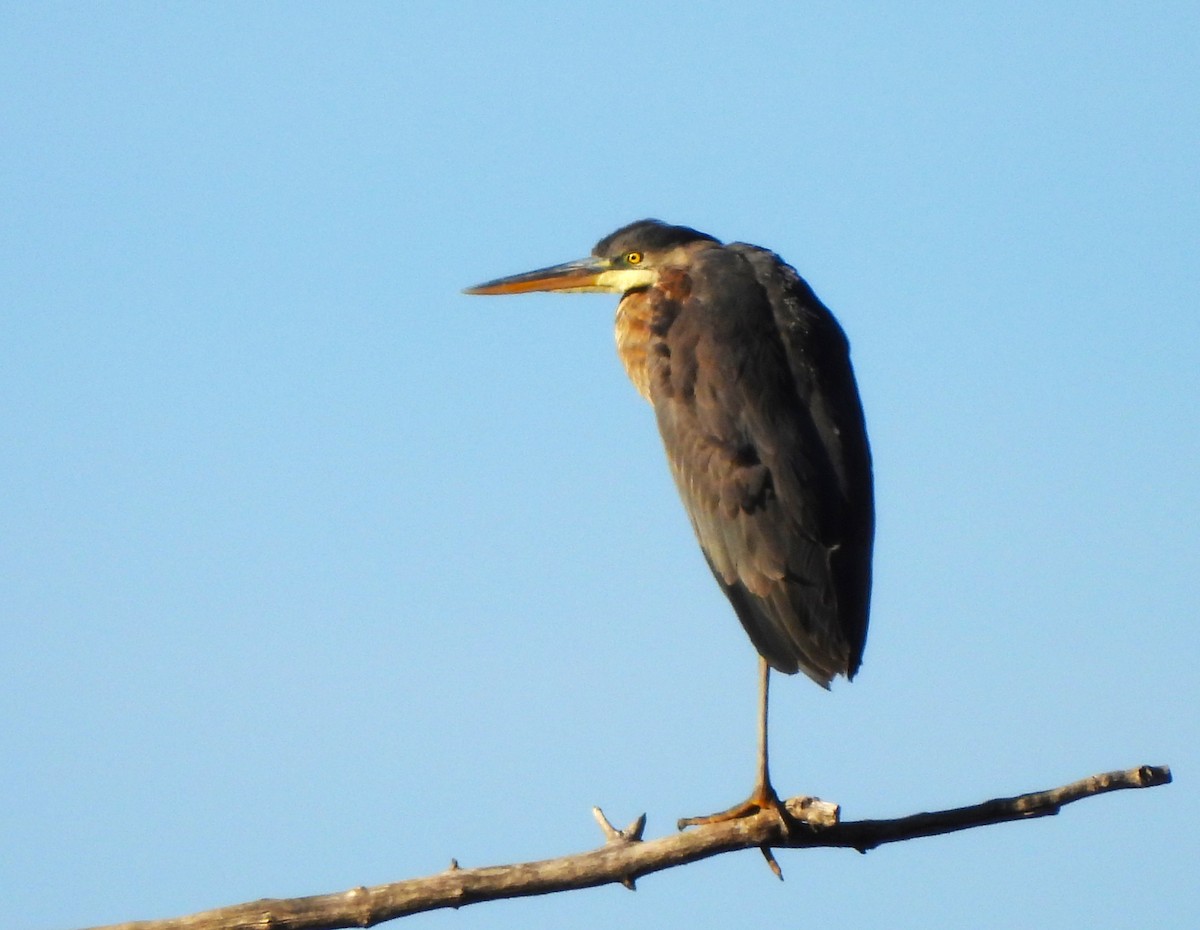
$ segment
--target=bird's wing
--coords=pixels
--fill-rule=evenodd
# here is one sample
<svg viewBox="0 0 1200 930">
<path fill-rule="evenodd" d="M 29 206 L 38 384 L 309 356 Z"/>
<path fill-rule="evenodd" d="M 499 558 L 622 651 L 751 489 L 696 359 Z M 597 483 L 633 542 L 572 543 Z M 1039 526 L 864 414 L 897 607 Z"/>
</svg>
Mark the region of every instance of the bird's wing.
<svg viewBox="0 0 1200 930">
<path fill-rule="evenodd" d="M 755 264 L 731 249 L 713 249 L 696 258 L 684 286 L 653 291 L 654 319 L 652 326 L 650 393 L 673 475 L 707 559 L 761 655 L 782 672 L 801 670 L 824 685 L 836 674 L 853 674 L 861 648 L 842 623 L 835 555 L 843 544 L 843 504 L 839 477 L 827 440 L 813 414 L 812 399 L 802 395 L 788 347 Z"/>
<path fill-rule="evenodd" d="M 872 463 L 863 409 L 851 362 L 849 344 L 842 328 L 803 278 L 772 251 L 736 242 L 728 247 L 748 260 L 770 303 L 800 401 L 809 412 L 841 491 L 833 532 L 838 544 L 831 554 L 831 569 L 839 605 L 839 619 L 851 648 L 849 672 L 852 676 L 860 664 L 867 633 L 872 579 L 871 570 L 875 520 Z"/>
</svg>

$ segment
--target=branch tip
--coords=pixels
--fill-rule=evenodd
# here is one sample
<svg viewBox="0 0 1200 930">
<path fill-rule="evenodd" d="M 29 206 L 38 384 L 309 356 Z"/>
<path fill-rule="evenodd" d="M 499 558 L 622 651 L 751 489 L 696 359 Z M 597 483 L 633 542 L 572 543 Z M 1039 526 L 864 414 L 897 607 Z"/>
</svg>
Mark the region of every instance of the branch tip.
<svg viewBox="0 0 1200 930">
<path fill-rule="evenodd" d="M 607 818 L 599 806 L 593 806 L 592 810 L 593 816 L 599 825 L 605 837 L 607 843 L 611 843 L 620 839 L 620 831 L 615 828 Z"/>
<path fill-rule="evenodd" d="M 1160 766 L 1143 765 L 1138 771 L 1138 775 L 1143 787 L 1151 787 L 1168 784 L 1172 782 L 1173 778 L 1170 767 L 1165 765 Z"/>
<path fill-rule="evenodd" d="M 641 842 L 646 822 L 646 813 L 642 814 L 636 819 L 624 830 L 620 830 L 614 827 L 598 806 L 593 806 L 592 811 L 593 815 L 605 835 L 607 844 Z"/>
<path fill-rule="evenodd" d="M 768 866 L 776 877 L 782 882 L 783 876 L 782 871 L 770 846 L 764 845 L 759 848 Z"/>
</svg>

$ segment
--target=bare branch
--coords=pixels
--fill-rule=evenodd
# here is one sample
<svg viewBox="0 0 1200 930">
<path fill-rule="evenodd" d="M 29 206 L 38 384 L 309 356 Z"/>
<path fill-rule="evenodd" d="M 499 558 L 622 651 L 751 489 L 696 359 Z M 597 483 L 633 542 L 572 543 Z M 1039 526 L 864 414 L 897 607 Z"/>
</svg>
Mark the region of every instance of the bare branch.
<svg viewBox="0 0 1200 930">
<path fill-rule="evenodd" d="M 593 811 L 605 835 L 605 845 L 591 851 L 550 860 L 463 870 L 453 859 L 448 870 L 432 876 L 344 892 L 291 899 L 267 899 L 171 919 L 120 924 L 99 930 L 322 930 L 370 926 L 415 913 L 511 897 L 530 896 L 619 882 L 632 889 L 636 877 L 735 850 L 762 849 L 772 862 L 771 848 L 843 847 L 865 852 L 883 844 L 1054 814 L 1068 803 L 1111 791 L 1165 785 L 1172 780 L 1167 766 L 1143 766 L 1133 769 L 1100 774 L 1050 790 L 991 800 L 976 805 L 888 820 L 839 821 L 837 805 L 811 798 L 793 798 L 785 802 L 789 822 L 770 809 L 742 819 L 707 826 L 643 842 L 644 815 L 624 830 L 616 830 L 598 808 Z"/>
</svg>

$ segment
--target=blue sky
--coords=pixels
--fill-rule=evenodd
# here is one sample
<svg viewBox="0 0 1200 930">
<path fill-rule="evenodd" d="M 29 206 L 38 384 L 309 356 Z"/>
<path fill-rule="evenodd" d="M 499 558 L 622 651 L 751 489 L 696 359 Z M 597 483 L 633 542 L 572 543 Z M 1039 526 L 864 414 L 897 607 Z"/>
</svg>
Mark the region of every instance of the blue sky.
<svg viewBox="0 0 1200 930">
<path fill-rule="evenodd" d="M 464 297 L 463 285 L 579 256 L 617 225 L 649 215 L 777 249 L 805 275 L 849 331 L 875 454 L 879 515 L 872 631 L 860 677 L 825 694 L 800 677 L 775 682 L 772 757 L 779 790 L 839 800 L 847 817 L 885 817 L 1030 790 L 1141 762 L 1173 765 L 1174 786 L 1087 801 L 1055 818 L 876 850 L 782 852 L 782 886 L 748 852 L 610 888 L 410 918 L 419 927 L 831 925 L 1107 928 L 1195 924 L 1197 716 L 1198 252 L 1197 8 L 1192 4 L 782 5 L 709 3 L 585 6 L 514 4 L 0 5 L 0 527 L 0 826 L 5 924 L 38 930 L 178 914 L 259 897 L 311 894 L 470 866 L 553 856 L 598 845 L 593 803 L 624 824 L 646 810 L 649 836 L 744 796 L 753 777 L 755 654 L 705 568 L 669 479 L 651 416 L 614 358 L 610 296 Z"/>
</svg>

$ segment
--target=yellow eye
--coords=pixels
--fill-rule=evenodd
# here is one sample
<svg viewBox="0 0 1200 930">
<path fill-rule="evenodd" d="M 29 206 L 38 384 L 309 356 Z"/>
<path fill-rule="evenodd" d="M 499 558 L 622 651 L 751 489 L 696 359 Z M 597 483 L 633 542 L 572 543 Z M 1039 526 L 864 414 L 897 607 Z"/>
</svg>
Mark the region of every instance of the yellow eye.
<svg viewBox="0 0 1200 930">
<path fill-rule="evenodd" d="M 643 253 L 636 251 L 632 251 L 625 254 L 625 261 L 630 265 L 639 265 L 643 260 Z"/>
</svg>

